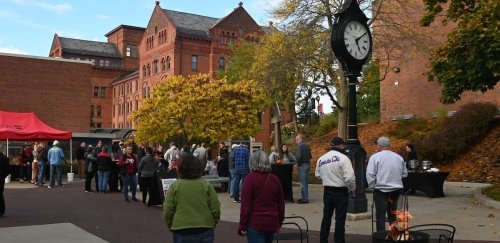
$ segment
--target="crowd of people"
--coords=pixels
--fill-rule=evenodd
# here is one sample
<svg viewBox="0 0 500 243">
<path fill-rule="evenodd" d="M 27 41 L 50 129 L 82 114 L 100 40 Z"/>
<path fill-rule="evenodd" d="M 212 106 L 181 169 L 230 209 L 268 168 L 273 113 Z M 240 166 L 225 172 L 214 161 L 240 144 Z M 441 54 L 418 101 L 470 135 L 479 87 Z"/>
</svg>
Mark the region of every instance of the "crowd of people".
<svg viewBox="0 0 500 243">
<path fill-rule="evenodd" d="M 29 146 L 23 145 L 20 150 L 18 156 L 19 180 L 21 184 L 26 181 L 40 187 L 46 184 L 47 174 L 49 174 L 49 183 L 48 188 L 54 188 L 56 180 L 58 187 L 62 188 L 62 163 L 67 161 L 62 150 L 59 146 L 59 141 L 55 140 L 50 148 L 47 149 L 43 143 L 33 143 Z"/>
<path fill-rule="evenodd" d="M 139 201 L 136 197 L 137 179 L 139 179 L 143 205 L 151 192 L 155 172 L 159 170 L 175 171 L 178 179 L 170 185 L 163 203 L 163 214 L 166 225 L 173 232 L 173 242 L 214 242 L 214 229 L 220 218 L 220 202 L 214 189 L 207 180 L 202 179 L 212 158 L 210 150 L 205 143 L 197 146 L 179 148 L 172 142 L 166 152 L 161 145 L 155 149 L 142 145 L 137 148 L 135 154 L 133 146 L 120 142 L 118 147 L 113 146 L 109 150 L 100 140 L 95 147 L 82 143 L 76 154 L 85 175 L 85 192 L 92 192 L 92 180 L 95 179 L 95 191 L 102 194 L 111 191 L 121 191 L 126 202 Z M 304 142 L 303 136 L 299 134 L 295 140 L 297 145 L 295 153 L 289 152 L 287 144 L 273 149 L 269 155 L 262 150 L 251 151 L 249 142 L 232 145 L 230 153 L 224 142 L 220 142 L 215 163 L 219 177 L 229 176 L 228 191 L 235 203 L 240 203 L 240 220 L 237 234 L 247 237 L 248 242 L 272 242 L 275 233 L 281 230 L 285 213 L 285 201 L 294 202 L 291 179 L 294 165 L 297 165 L 301 190 L 299 204 L 309 204 L 308 177 L 312 155 L 309 145 Z M 328 242 L 333 215 L 335 212 L 334 242 L 345 242 L 345 227 L 348 199 L 356 194 L 356 180 L 351 159 L 345 149 L 345 143 L 343 139 L 336 137 L 330 141 L 331 150 L 319 157 L 315 170 L 315 176 L 321 179 L 323 186 L 323 215 L 320 232 L 320 242 Z M 379 151 L 370 157 L 367 164 L 366 177 L 369 188 L 373 189 L 373 199 L 376 210 L 375 218 L 377 231 L 385 230 L 386 224 L 385 216 L 391 224 L 395 219 L 392 213 L 396 209 L 400 192 L 403 188 L 402 179 L 408 175 L 405 160 L 401 156 L 390 150 L 390 140 L 386 137 L 380 137 L 377 141 Z M 54 141 L 52 147 L 47 150 L 43 144 L 35 144 L 31 147 L 24 147 L 20 153 L 20 164 L 34 167 L 31 180 L 35 185 L 43 185 L 45 164 L 50 165 L 50 181 L 49 188 L 54 188 L 57 174 L 57 186 L 62 188 L 61 175 L 61 163 L 66 160 L 58 142 Z M 5 212 L 3 200 L 3 180 L 1 181 L 0 216 Z M 408 144 L 409 159 L 415 158 L 414 147 Z M 1 168 L 8 159 L 0 152 L 0 164 Z M 25 174 L 21 174 L 21 180 L 30 180 Z M 0 176 L 6 176 L 6 171 L 2 169 Z M 129 188 L 132 195 L 129 199 Z"/>
</svg>

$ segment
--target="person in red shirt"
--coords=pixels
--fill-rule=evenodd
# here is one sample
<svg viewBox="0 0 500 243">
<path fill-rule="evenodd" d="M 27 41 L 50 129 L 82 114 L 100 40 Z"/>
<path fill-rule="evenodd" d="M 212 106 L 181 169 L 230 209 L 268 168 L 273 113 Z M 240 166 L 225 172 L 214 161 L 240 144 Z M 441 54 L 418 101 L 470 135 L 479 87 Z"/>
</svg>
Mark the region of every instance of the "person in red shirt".
<svg viewBox="0 0 500 243">
<path fill-rule="evenodd" d="M 22 147 L 22 148 L 19 153 L 18 160 L 18 165 L 20 169 L 20 183 L 23 183 L 24 180 L 27 180 L 28 175 L 27 174 L 27 165 L 29 162 L 29 156 L 27 156 L 27 151 L 26 153 L 27 148 L 24 144 Z"/>
<path fill-rule="evenodd" d="M 247 237 L 248 242 L 259 242 L 272 243 L 274 234 L 280 230 L 284 219 L 284 215 L 285 207 L 282 186 L 278 177 L 271 173 L 271 166 L 267 154 L 261 150 L 257 150 L 250 156 L 250 168 L 251 172 L 246 178 L 243 187 L 243 192 L 241 200 L 240 217 L 238 232 L 239 235 Z"/>
<path fill-rule="evenodd" d="M 130 190 L 132 194 L 132 200 L 136 202 L 140 201 L 136 198 L 137 180 L 136 176 L 137 170 L 137 161 L 136 157 L 133 153 L 132 145 L 127 145 L 126 150 L 125 148 L 126 153 L 120 158 L 119 163 L 119 167 L 123 169 L 122 178 L 124 186 L 123 191 L 126 202 L 130 202 L 128 195 L 129 186 L 130 186 Z"/>
</svg>

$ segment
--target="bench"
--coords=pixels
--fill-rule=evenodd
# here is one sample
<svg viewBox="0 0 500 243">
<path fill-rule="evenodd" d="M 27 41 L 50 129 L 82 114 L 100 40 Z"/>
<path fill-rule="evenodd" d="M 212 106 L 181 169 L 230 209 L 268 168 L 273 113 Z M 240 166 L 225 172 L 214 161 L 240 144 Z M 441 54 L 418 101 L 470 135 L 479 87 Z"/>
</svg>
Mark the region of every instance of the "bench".
<svg viewBox="0 0 500 243">
<path fill-rule="evenodd" d="M 227 183 L 229 183 L 229 177 L 221 177 L 214 175 L 209 175 L 207 176 L 202 176 L 203 179 L 207 180 L 210 184 L 220 183 L 222 188 L 224 192 L 227 192 L 228 188 Z"/>
</svg>

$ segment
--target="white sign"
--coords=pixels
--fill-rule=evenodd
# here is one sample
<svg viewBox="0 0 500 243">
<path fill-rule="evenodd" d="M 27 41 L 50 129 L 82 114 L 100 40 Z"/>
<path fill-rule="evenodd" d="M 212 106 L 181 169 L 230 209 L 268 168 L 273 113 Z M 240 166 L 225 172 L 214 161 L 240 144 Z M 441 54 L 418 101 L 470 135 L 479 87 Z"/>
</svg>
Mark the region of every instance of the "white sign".
<svg viewBox="0 0 500 243">
<path fill-rule="evenodd" d="M 162 183 L 162 186 L 165 197 L 170 186 L 173 182 L 177 180 L 177 179 L 173 178 L 175 179 L 161 179 Z"/>
</svg>

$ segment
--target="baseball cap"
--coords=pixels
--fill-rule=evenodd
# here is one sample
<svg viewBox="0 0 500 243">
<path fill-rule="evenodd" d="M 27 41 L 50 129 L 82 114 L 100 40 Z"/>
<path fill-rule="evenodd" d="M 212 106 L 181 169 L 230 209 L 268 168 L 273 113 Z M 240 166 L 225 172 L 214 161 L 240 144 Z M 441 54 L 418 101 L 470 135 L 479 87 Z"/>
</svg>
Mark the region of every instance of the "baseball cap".
<svg viewBox="0 0 500 243">
<path fill-rule="evenodd" d="M 390 142 L 389 138 L 383 136 L 377 139 L 377 144 L 381 146 L 387 147 L 390 146 Z"/>
<path fill-rule="evenodd" d="M 331 145 L 333 146 L 337 146 L 342 144 L 345 145 L 345 143 L 343 139 L 339 137 L 334 137 L 331 141 Z"/>
</svg>

